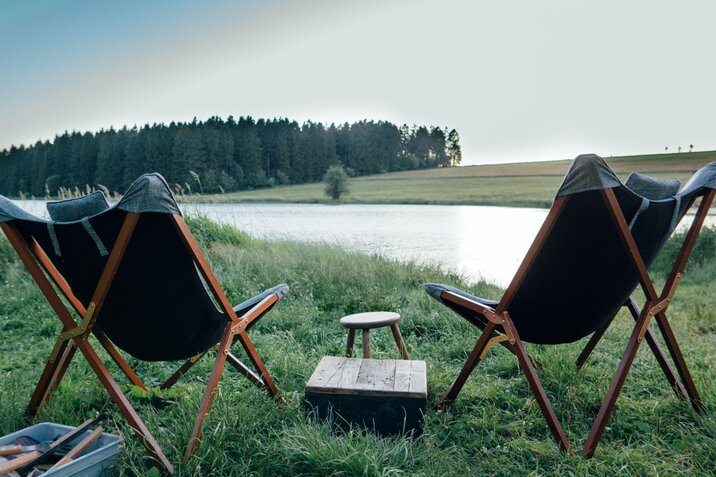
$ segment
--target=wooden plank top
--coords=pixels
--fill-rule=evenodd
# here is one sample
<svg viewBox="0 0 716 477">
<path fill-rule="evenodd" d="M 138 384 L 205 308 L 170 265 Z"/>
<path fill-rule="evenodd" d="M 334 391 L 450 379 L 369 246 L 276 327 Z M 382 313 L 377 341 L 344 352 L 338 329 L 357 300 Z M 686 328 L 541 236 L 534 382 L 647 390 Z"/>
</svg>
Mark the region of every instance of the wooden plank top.
<svg viewBox="0 0 716 477">
<path fill-rule="evenodd" d="M 315 393 L 394 397 L 427 398 L 426 365 L 424 361 L 416 360 L 385 360 L 324 356 L 307 383 L 305 391 Z"/>
</svg>

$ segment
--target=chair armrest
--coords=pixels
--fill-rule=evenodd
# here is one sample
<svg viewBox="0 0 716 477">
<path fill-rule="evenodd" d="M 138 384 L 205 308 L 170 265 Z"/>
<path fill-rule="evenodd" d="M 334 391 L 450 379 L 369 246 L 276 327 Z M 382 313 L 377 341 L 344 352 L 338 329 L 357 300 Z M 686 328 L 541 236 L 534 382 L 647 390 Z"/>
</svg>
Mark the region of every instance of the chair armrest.
<svg viewBox="0 0 716 477">
<path fill-rule="evenodd" d="M 239 321 L 232 326 L 232 332 L 236 333 L 240 333 L 247 329 L 253 322 L 265 314 L 280 298 L 277 294 L 270 294 L 255 305 L 247 312 L 240 317 L 239 316 Z"/>
<path fill-rule="evenodd" d="M 497 325 L 501 325 L 504 324 L 504 319 L 501 319 L 495 312 L 493 308 L 450 291 L 443 291 L 440 298 L 447 300 L 474 311 L 484 316 L 489 321 Z"/>
</svg>

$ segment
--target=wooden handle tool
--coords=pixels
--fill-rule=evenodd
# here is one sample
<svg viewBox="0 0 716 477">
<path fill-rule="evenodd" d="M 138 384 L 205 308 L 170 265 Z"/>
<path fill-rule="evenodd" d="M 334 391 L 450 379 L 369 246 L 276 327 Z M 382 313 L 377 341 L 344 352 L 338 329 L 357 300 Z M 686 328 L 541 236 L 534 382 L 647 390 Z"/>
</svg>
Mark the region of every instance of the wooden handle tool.
<svg viewBox="0 0 716 477">
<path fill-rule="evenodd" d="M 0 456 L 16 455 L 17 454 L 34 450 L 34 446 L 10 445 L 5 446 L 0 446 Z"/>
<path fill-rule="evenodd" d="M 78 456 L 98 438 L 102 435 L 103 431 L 103 427 L 100 426 L 93 431 L 88 435 L 74 447 L 53 466 L 50 470 L 66 465 Z"/>
<path fill-rule="evenodd" d="M 6 462 L 0 465 L 0 476 L 6 474 L 16 470 L 30 462 L 43 454 L 38 451 L 33 451 L 13 459 Z"/>
<path fill-rule="evenodd" d="M 68 444 L 91 428 L 95 423 L 105 421 L 108 416 L 103 413 L 96 417 L 88 420 L 79 426 L 71 430 L 61 437 L 56 440 L 51 442 L 48 448 L 45 452 L 40 452 L 38 456 L 34 459 L 29 461 L 26 465 L 21 468 L 19 472 L 29 471 L 31 467 L 39 465 L 43 463 L 48 459 L 52 457 L 59 448 L 65 444 Z"/>
</svg>

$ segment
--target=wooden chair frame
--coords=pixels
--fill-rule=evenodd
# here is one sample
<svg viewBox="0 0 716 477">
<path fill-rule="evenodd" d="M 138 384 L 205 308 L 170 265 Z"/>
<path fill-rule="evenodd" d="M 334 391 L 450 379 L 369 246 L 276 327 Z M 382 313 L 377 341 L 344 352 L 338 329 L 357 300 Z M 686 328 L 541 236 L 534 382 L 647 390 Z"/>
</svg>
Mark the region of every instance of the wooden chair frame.
<svg viewBox="0 0 716 477">
<path fill-rule="evenodd" d="M 592 458 L 604 429 L 620 393 L 639 346 L 645 338 L 670 384 L 680 399 L 688 399 L 695 412 L 703 412 L 703 404 L 667 317 L 666 312 L 674 297 L 689 257 L 694 247 L 706 217 L 716 195 L 716 190 L 711 189 L 702 195 L 698 209 L 663 288 L 661 294 L 658 294 L 614 193 L 612 189 L 602 190 L 602 195 L 624 245 L 628 251 L 633 266 L 638 275 L 641 287 L 646 298 L 646 302 L 641 311 L 632 297 L 625 304 L 636 321 L 625 351 L 586 441 L 582 451 L 584 458 Z M 655 319 L 677 370 L 680 380 L 674 374 L 665 356 L 648 327 L 652 319 Z M 593 334 L 577 361 L 578 367 L 584 363 L 614 318 Z M 687 209 L 695 203 L 697 196 L 688 204 Z"/>
<path fill-rule="evenodd" d="M 559 421 L 541 384 L 532 361 L 526 351 L 515 326 L 506 310 L 525 276 L 563 209 L 568 197 L 558 197 L 555 201 L 530 248 L 503 296 L 495 309 L 449 291 L 442 292 L 441 298 L 473 311 L 485 317 L 486 324 L 474 319 L 467 319 L 470 323 L 483 330 L 476 344 L 460 372 L 436 406 L 440 409 L 454 401 L 470 375 L 479 362 L 493 345 L 498 343 L 510 350 L 515 355 L 547 423 L 550 431 L 562 451 L 569 452 L 570 446 Z"/>
<path fill-rule="evenodd" d="M 0 227 L 63 325 L 63 331 L 59 335 L 30 400 L 26 414 L 31 417 L 37 414 L 48 401 L 60 383 L 77 350 L 82 354 L 126 421 L 142 441 L 149 453 L 163 471 L 172 474 L 174 469 L 153 437 L 127 399 L 88 339 L 90 334 L 94 335 L 113 360 L 132 383 L 144 389 L 144 384 L 104 333 L 95 323 L 141 214 L 128 212 L 88 306 L 82 304 L 40 245 L 33 239 L 29 244 L 11 222 L 0 223 Z M 245 330 L 280 299 L 276 294 L 269 295 L 240 317 L 235 312 L 180 214 L 172 214 L 171 219 L 205 281 L 228 319 L 221 341 L 214 347 L 217 355 L 184 456 L 187 460 L 198 445 L 204 420 L 209 410 L 224 367 L 227 361 L 250 381 L 271 396 L 276 396 L 279 391 Z M 162 389 L 167 389 L 192 367 L 208 350 L 188 360 L 162 385 Z M 239 341 L 259 374 L 252 371 L 231 353 L 231 346 Z M 56 286 L 81 319 L 78 323 L 51 284 Z"/>
<path fill-rule="evenodd" d="M 647 299 L 645 306 L 640 310 L 635 301 L 630 298 L 625 305 L 633 315 L 636 322 L 625 352 L 583 449 L 584 458 L 592 457 L 620 392 L 639 345 L 645 338 L 670 384 L 680 399 L 688 399 L 695 411 L 702 411 L 703 405 L 666 316 L 666 311 L 673 298 L 686 264 L 714 198 L 716 191 L 710 190 L 703 195 L 697 212 L 661 294 L 657 294 L 613 190 L 607 189 L 600 191 L 621 239 L 628 251 L 629 255 Z M 531 360 L 507 311 L 508 306 L 569 198 L 562 195 L 556 199 L 528 252 L 498 305 L 493 308 L 448 291 L 442 293 L 440 298 L 485 316 L 486 322 L 467 318 L 470 323 L 481 329 L 482 333 L 460 372 L 435 407 L 441 408 L 454 401 L 475 367 L 493 345 L 499 343 L 515 354 L 552 434 L 561 449 L 568 452 L 571 448 L 540 382 Z M 665 356 L 648 327 L 651 318 L 655 318 L 677 369 L 680 379 L 675 376 Z M 596 330 L 577 360 L 577 366 L 582 366 L 614 318 Z M 696 200 L 696 196 L 687 207 L 691 207 Z"/>
</svg>

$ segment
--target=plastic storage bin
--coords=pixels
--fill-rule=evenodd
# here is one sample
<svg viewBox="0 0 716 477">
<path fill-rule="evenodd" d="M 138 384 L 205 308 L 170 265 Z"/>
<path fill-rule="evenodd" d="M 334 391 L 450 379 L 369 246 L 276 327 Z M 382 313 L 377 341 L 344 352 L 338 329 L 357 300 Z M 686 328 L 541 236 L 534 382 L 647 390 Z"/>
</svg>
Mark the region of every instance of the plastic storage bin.
<svg viewBox="0 0 716 477">
<path fill-rule="evenodd" d="M 121 437 L 110 434 L 104 433 L 83 452 L 81 456 L 66 465 L 42 475 L 50 477 L 64 477 L 68 476 L 91 477 L 101 476 L 102 471 L 116 463 L 116 457 L 120 450 Z M 59 434 L 64 434 L 74 427 L 52 423 L 40 423 L 0 438 L 0 446 L 11 445 L 19 436 L 28 436 L 39 442 L 43 442 L 54 438 Z M 92 431 L 90 429 L 73 440 L 74 445 Z"/>
</svg>

